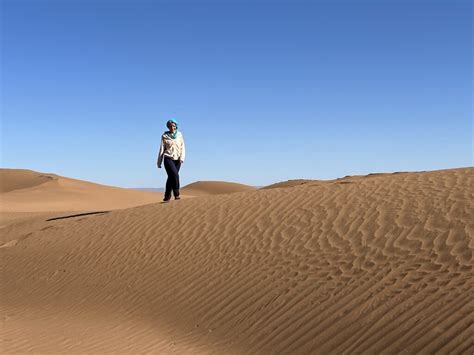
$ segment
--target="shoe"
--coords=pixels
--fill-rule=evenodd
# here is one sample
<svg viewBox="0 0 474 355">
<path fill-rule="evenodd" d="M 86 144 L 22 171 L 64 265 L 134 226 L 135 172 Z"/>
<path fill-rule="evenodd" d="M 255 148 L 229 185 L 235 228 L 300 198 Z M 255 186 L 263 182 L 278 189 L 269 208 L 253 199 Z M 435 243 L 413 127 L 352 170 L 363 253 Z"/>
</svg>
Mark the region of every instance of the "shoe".
<svg viewBox="0 0 474 355">
<path fill-rule="evenodd" d="M 180 196 L 178 196 L 174 198 L 176 199 L 174 200 L 180 200 L 181 199 Z"/>
<path fill-rule="evenodd" d="M 163 203 L 167 203 L 170 202 L 170 199 L 163 199 Z"/>
</svg>

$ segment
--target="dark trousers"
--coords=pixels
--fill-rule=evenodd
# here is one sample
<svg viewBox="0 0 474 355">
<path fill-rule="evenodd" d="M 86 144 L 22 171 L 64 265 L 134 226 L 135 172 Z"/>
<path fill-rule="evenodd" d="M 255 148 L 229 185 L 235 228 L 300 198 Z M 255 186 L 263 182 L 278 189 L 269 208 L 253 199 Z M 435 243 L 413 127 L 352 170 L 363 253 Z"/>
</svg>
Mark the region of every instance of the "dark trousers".
<svg viewBox="0 0 474 355">
<path fill-rule="evenodd" d="M 164 159 L 164 166 L 168 176 L 166 183 L 166 186 L 164 199 L 167 200 L 171 199 L 171 192 L 173 192 L 174 196 L 177 197 L 179 196 L 179 190 L 180 186 L 179 177 L 179 172 L 181 164 L 180 160 L 174 160 L 169 157 L 165 156 Z"/>
</svg>

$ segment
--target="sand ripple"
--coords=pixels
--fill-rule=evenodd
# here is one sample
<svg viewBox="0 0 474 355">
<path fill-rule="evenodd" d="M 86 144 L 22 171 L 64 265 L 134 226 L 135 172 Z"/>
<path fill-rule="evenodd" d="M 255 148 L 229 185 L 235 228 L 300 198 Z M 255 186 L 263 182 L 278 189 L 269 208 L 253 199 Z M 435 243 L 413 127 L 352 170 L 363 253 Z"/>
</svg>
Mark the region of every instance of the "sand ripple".
<svg viewBox="0 0 474 355">
<path fill-rule="evenodd" d="M 311 181 L 297 186 L 195 198 L 167 204 L 155 204 L 102 214 L 34 223 L 27 235 L 25 224 L 10 225 L 1 230 L 16 241 L 2 246 L 2 287 L 3 347 L 4 351 L 211 353 L 363 353 L 432 352 L 473 353 L 473 210 L 473 168 L 431 172 L 370 175 L 365 177 L 349 177 L 331 182 Z"/>
</svg>

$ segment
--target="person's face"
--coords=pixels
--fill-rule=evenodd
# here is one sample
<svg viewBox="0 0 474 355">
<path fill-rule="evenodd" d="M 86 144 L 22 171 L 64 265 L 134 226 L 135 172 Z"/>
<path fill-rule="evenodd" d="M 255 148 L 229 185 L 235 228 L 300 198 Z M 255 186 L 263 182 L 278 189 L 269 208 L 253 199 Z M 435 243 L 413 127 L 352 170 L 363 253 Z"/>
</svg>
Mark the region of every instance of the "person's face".
<svg viewBox="0 0 474 355">
<path fill-rule="evenodd" d="M 171 132 L 175 132 L 176 130 L 176 125 L 175 123 L 171 123 L 169 126 L 169 128 Z"/>
</svg>

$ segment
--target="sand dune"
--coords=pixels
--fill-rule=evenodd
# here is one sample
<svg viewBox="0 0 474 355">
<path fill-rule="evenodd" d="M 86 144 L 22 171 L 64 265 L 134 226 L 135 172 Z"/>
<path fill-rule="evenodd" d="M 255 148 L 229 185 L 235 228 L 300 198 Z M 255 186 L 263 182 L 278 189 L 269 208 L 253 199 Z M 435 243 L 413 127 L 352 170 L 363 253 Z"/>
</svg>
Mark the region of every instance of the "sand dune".
<svg viewBox="0 0 474 355">
<path fill-rule="evenodd" d="M 297 179 L 296 179 L 294 180 L 290 180 L 282 182 L 275 183 L 267 186 L 262 187 L 261 189 L 281 188 L 285 188 L 299 186 L 318 182 L 318 180 Z"/>
<path fill-rule="evenodd" d="M 75 179 L 23 169 L 0 169 L 0 209 L 3 213 L 0 221 L 10 220 L 28 216 L 33 212 L 72 211 L 113 210 L 137 206 L 162 201 L 163 192 L 141 191 L 137 189 L 127 189 L 103 185 Z M 199 181 L 188 185 L 180 190 L 183 198 L 239 192 L 254 190 L 254 187 L 236 183 L 216 181 Z"/>
<path fill-rule="evenodd" d="M 0 197 L 0 208 L 3 213 L 13 213 L 59 211 L 83 211 L 120 209 L 161 201 L 163 193 L 154 193 L 108 186 L 60 176 L 53 174 L 47 174 L 21 169 L 0 169 L 1 192 Z"/>
<path fill-rule="evenodd" d="M 185 186 L 181 190 L 182 194 L 186 195 L 195 196 L 201 196 L 223 194 L 239 192 L 251 191 L 257 189 L 254 187 L 237 183 L 218 181 L 198 181 Z"/>
<path fill-rule="evenodd" d="M 2 263 L 1 304 L 3 352 L 94 352 L 213 353 L 258 354 L 359 353 L 473 353 L 473 231 L 473 167 L 422 173 L 393 174 L 348 178 L 341 181 L 307 183 L 299 186 L 202 197 L 164 204 L 153 204 L 106 213 L 45 221 L 39 217 L 6 226 L 1 232 L 8 237 L 0 247 Z"/>
<path fill-rule="evenodd" d="M 0 169 L 0 193 L 4 193 L 16 190 L 24 189 L 34 187 L 40 185 L 49 181 L 54 180 L 60 178 L 54 174 L 48 174 L 36 172 L 31 170 L 23 169 Z"/>
</svg>

